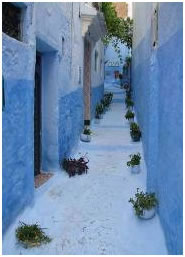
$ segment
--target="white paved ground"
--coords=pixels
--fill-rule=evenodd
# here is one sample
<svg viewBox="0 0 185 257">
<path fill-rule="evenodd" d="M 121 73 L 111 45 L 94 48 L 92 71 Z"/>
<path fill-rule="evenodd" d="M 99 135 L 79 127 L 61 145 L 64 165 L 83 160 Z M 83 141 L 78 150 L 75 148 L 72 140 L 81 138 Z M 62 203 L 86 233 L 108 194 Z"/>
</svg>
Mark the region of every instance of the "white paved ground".
<svg viewBox="0 0 185 257">
<path fill-rule="evenodd" d="M 99 125 L 92 125 L 93 134 L 91 143 L 80 143 L 75 155 L 87 154 L 90 160 L 88 174 L 69 178 L 64 172 L 60 172 L 54 176 L 51 180 L 42 187 L 36 191 L 36 196 L 35 205 L 31 208 L 27 208 L 22 215 L 18 217 L 5 236 L 3 243 L 3 254 L 10 254 L 97 254 L 114 254 L 118 255 L 135 254 L 167 254 L 162 230 L 160 225 L 158 215 L 151 220 L 147 221 L 140 220 L 134 215 L 132 207 L 128 201 L 130 197 L 134 195 L 137 187 L 145 190 L 146 174 L 144 162 L 142 162 L 142 173 L 137 175 L 132 175 L 126 165 L 129 154 L 133 153 L 142 152 L 141 143 L 133 143 L 130 138 L 129 131 L 129 127 L 124 117 L 125 111 L 123 101 L 123 92 L 115 85 L 110 85 L 108 90 L 114 92 L 114 98 L 110 111 L 105 114 L 103 119 Z M 15 235 L 15 229 L 19 221 L 30 222 L 38 222 L 45 228 L 48 235 L 53 238 L 52 242 L 39 248 L 25 249 L 16 244 Z"/>
</svg>

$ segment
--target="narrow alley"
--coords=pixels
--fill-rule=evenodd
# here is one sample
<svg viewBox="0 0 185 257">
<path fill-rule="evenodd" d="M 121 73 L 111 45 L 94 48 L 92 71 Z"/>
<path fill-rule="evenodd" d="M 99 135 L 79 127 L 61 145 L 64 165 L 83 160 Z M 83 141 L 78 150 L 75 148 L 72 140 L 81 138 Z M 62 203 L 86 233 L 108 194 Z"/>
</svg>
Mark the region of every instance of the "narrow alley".
<svg viewBox="0 0 185 257">
<path fill-rule="evenodd" d="M 2 2 L 2 250 L 3 254 L 20 255 L 97 255 L 165 255 L 183 255 L 183 54 L 183 2 L 177 2 L 69 2 L 35 2 Z"/>
<path fill-rule="evenodd" d="M 89 160 L 89 170 L 87 174 L 70 178 L 65 172 L 55 174 L 53 178 L 36 192 L 35 203 L 34 208 L 27 208 L 21 216 L 19 216 L 14 224 L 9 230 L 5 237 L 3 245 L 5 254 L 80 254 L 119 254 L 123 255 L 128 254 L 167 254 L 163 232 L 157 214 L 153 219 L 146 221 L 137 218 L 134 213 L 132 206 L 128 202 L 129 198 L 136 192 L 136 187 L 145 190 L 146 184 L 146 171 L 143 158 L 141 164 L 141 174 L 132 174 L 126 164 L 130 154 L 140 152 L 142 155 L 142 146 L 140 142 L 132 142 L 129 133 L 129 126 L 124 117 L 126 111 L 124 101 L 124 93 L 118 84 L 106 84 L 105 91 L 113 92 L 114 95 L 110 110 L 104 116 L 100 123 L 92 125 L 93 134 L 91 143 L 87 143 L 79 142 L 78 148 L 74 151 L 74 156 L 84 155 L 86 154 Z M 20 221 L 27 223 L 33 222 L 34 223 L 38 222 L 52 239 L 51 243 L 43 245 L 38 248 L 25 249 L 16 244 L 15 234 L 14 232 Z"/>
</svg>

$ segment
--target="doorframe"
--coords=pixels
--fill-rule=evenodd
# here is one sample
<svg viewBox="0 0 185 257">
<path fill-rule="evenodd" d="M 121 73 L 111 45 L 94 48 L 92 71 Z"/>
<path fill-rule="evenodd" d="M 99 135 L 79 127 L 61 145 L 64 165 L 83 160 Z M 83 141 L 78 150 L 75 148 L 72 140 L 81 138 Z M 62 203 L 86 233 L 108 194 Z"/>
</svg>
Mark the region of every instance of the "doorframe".
<svg viewBox="0 0 185 257">
<path fill-rule="evenodd" d="M 38 92 L 37 96 L 36 95 L 36 79 L 35 77 L 34 89 L 34 176 L 38 175 L 40 174 L 42 159 L 42 53 L 36 50 L 36 54 L 35 71 L 35 75 L 36 77 L 36 71 L 37 59 L 39 56 L 40 60 L 40 67 L 39 71 L 40 75 L 40 80 Z M 36 112 L 35 108 L 36 106 L 36 101 L 39 106 L 39 120 L 37 124 L 39 126 L 39 130 L 37 133 L 39 133 L 39 147 L 38 145 L 39 151 L 36 146 L 36 130 L 35 115 L 37 115 Z M 35 170 L 37 169 L 36 165 L 35 156 L 36 154 L 39 154 L 39 171 Z M 37 99 L 35 98 L 37 97 Z M 36 152 L 37 150 L 37 153 Z"/>
<path fill-rule="evenodd" d="M 86 37 L 84 39 L 84 70 L 83 86 L 84 104 L 84 125 L 90 126 L 91 116 L 91 57 L 92 51 L 91 53 L 92 48 L 90 40 Z"/>
</svg>

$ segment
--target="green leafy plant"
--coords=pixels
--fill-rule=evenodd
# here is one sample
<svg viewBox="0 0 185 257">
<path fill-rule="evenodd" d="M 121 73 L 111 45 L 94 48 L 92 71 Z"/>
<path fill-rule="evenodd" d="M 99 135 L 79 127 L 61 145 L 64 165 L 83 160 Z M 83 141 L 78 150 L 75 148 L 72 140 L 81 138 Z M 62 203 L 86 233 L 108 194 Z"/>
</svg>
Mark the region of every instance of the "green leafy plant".
<svg viewBox="0 0 185 257">
<path fill-rule="evenodd" d="M 125 117 L 127 120 L 132 119 L 133 119 L 135 115 L 132 111 L 128 110 L 126 114 L 125 113 Z"/>
<path fill-rule="evenodd" d="M 128 108 L 129 107 L 133 107 L 134 106 L 134 102 L 132 101 L 130 97 L 127 97 L 125 100 L 126 107 Z"/>
<path fill-rule="evenodd" d="M 127 90 L 129 89 L 130 85 L 127 83 L 124 84 L 124 89 Z"/>
<path fill-rule="evenodd" d="M 103 103 L 105 108 L 109 107 L 112 101 L 113 95 L 113 93 L 109 92 L 110 93 L 105 93 L 104 96 Z"/>
<path fill-rule="evenodd" d="M 129 166 L 133 167 L 140 164 L 141 157 L 139 152 L 138 154 L 129 155 L 131 159 L 129 159 L 131 160 L 127 162 L 127 166 L 128 166 L 131 167 Z"/>
<path fill-rule="evenodd" d="M 47 236 L 43 231 L 43 230 L 37 223 L 35 224 L 29 225 L 22 222 L 20 222 L 20 226 L 16 229 L 16 236 L 17 240 L 21 243 L 26 247 L 33 247 L 41 245 L 43 243 L 47 243 L 51 242 L 52 239 Z"/>
<path fill-rule="evenodd" d="M 83 134 L 87 135 L 91 135 L 92 133 L 92 132 L 89 128 L 85 128 L 83 132 Z"/>
<path fill-rule="evenodd" d="M 121 18 L 118 17 L 114 6 L 112 2 L 102 2 L 101 9 L 104 15 L 107 29 L 107 33 L 103 40 L 104 44 L 107 45 L 111 42 L 114 48 L 114 49 L 117 53 L 121 63 L 123 63 L 123 59 L 119 45 L 119 43 L 125 44 L 130 50 L 132 46 L 133 28 L 133 20 L 129 18 L 129 17 L 125 19 Z"/>
<path fill-rule="evenodd" d="M 133 140 L 135 141 L 139 141 L 141 136 L 141 132 L 139 127 L 137 123 L 133 122 L 130 124 L 130 134 Z"/>
<path fill-rule="evenodd" d="M 103 113 L 104 109 L 103 105 L 101 104 L 97 104 L 96 107 L 96 114 L 101 115 Z"/>
<path fill-rule="evenodd" d="M 127 90 L 126 88 L 126 98 L 130 98 L 131 100 L 131 90 L 129 89 Z"/>
<path fill-rule="evenodd" d="M 125 59 L 125 62 L 128 67 L 131 63 L 131 56 L 127 56 Z"/>
<path fill-rule="evenodd" d="M 129 17 L 125 19 L 121 18 L 118 17 L 114 6 L 112 2 L 102 2 L 102 4 L 101 11 L 102 11 L 104 15 L 107 28 L 107 34 L 104 39 L 105 43 L 109 42 L 113 37 L 115 42 L 114 43 L 115 47 L 117 47 L 119 41 L 120 42 L 126 45 L 129 48 L 133 47 L 132 46 L 133 26 L 133 20 L 129 18 Z"/>
<path fill-rule="evenodd" d="M 135 198 L 130 198 L 129 201 L 133 206 L 134 209 L 137 216 L 142 216 L 144 210 L 149 210 L 158 205 L 158 201 L 156 197 L 155 198 L 155 193 L 144 193 L 143 191 L 139 191 L 139 188 L 137 188 L 137 193 L 135 194 Z"/>
</svg>

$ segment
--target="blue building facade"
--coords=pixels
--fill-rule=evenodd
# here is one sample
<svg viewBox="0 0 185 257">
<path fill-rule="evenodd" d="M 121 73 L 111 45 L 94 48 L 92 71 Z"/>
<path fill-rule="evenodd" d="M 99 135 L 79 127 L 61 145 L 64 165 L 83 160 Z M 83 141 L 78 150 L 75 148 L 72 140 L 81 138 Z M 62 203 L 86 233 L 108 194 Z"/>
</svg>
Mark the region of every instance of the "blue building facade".
<svg viewBox="0 0 185 257">
<path fill-rule="evenodd" d="M 136 115 L 142 131 L 142 139 L 147 170 L 147 190 L 156 192 L 159 202 L 159 206 L 158 210 L 161 222 L 165 235 L 169 254 L 182 254 L 183 250 L 183 191 L 182 187 L 183 182 L 182 151 L 183 153 L 182 132 L 182 108 L 183 104 L 182 95 L 183 77 L 182 73 L 183 57 L 183 33 L 182 29 L 183 25 L 183 3 L 133 3 L 134 33 L 132 59 L 132 84 Z"/>
<path fill-rule="evenodd" d="M 4 4 L 3 8 L 11 8 L 15 6 L 17 10 L 12 9 L 11 12 L 17 11 L 21 13 L 20 25 L 21 30 L 19 39 L 15 38 L 4 31 L 3 36 L 2 54 L 3 60 L 3 90 L 4 102 L 2 118 L 3 128 L 3 172 L 2 176 L 3 182 L 3 234 L 19 213 L 29 204 L 34 204 L 34 189 L 35 159 L 40 170 L 54 172 L 60 171 L 60 162 L 65 156 L 69 156 L 72 150 L 77 144 L 86 119 L 93 119 L 95 104 L 103 97 L 104 87 L 104 71 L 103 67 L 104 49 L 101 39 L 105 32 L 103 24 L 103 18 L 96 9 L 86 3 L 29 3 L 13 3 L 8 6 Z M 90 46 L 88 63 L 88 81 L 84 70 L 85 66 L 84 59 L 85 55 L 84 40 L 88 41 Z M 40 118 L 39 131 L 35 126 Z M 39 159 L 36 155 L 36 147 L 39 152 Z M 100 23 L 99 29 L 95 34 L 96 27 Z M 36 90 L 38 83 L 41 91 Z M 39 116 L 35 115 L 36 112 L 41 114 Z"/>
</svg>

